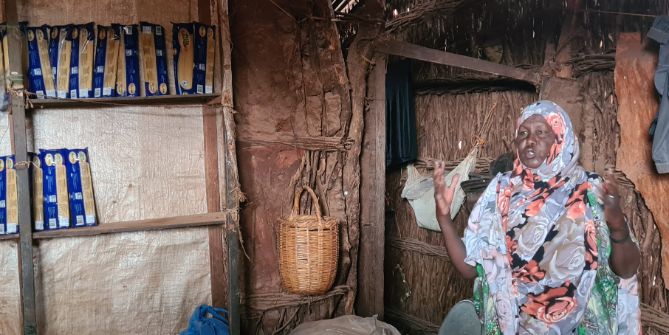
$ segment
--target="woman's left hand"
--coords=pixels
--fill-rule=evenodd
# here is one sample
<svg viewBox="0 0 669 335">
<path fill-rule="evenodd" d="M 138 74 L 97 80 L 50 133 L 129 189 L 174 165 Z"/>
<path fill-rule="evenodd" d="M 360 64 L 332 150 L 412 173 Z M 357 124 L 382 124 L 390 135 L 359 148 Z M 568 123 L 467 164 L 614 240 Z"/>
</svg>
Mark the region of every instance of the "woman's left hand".
<svg viewBox="0 0 669 335">
<path fill-rule="evenodd" d="M 636 244 L 632 242 L 630 229 L 627 225 L 626 219 L 620 206 L 620 198 L 619 189 L 612 170 L 607 170 L 604 177 L 603 194 L 604 209 L 606 221 L 609 229 L 609 237 L 611 244 L 611 253 L 609 257 L 609 263 L 613 272 L 622 278 L 630 278 L 636 273 L 640 263 L 640 252 Z"/>
<path fill-rule="evenodd" d="M 603 196 L 604 209 L 606 220 L 610 230 L 613 231 L 627 230 L 624 215 L 620 206 L 620 198 L 619 189 L 612 170 L 608 168 L 604 175 Z"/>
</svg>

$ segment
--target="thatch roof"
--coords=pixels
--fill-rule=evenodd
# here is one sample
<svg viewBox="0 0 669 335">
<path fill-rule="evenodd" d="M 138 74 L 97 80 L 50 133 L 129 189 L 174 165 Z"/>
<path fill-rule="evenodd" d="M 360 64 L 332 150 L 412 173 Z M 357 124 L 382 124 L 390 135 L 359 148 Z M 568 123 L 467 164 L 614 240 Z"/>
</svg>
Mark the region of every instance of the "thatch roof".
<svg viewBox="0 0 669 335">
<path fill-rule="evenodd" d="M 669 13 L 669 0 L 641 0 L 632 2 L 624 0 L 515 0 L 474 1 L 454 0 L 388 0 L 386 7 L 386 29 L 394 38 L 433 48 L 519 67 L 536 68 L 544 64 L 547 43 L 557 44 L 560 33 L 561 21 L 570 13 L 574 13 L 578 24 L 582 29 L 582 35 L 573 37 L 580 40 L 578 49 L 571 52 L 581 58 L 573 60 L 582 66 L 577 70 L 587 70 L 604 71 L 611 70 L 610 52 L 615 49 L 615 40 L 620 31 L 646 32 L 652 24 L 654 15 Z M 421 86 L 448 85 L 465 82 L 479 82 L 500 79 L 483 74 L 432 64 L 416 62 L 414 79 Z M 591 55 L 602 55 L 603 59 L 592 59 Z"/>
</svg>

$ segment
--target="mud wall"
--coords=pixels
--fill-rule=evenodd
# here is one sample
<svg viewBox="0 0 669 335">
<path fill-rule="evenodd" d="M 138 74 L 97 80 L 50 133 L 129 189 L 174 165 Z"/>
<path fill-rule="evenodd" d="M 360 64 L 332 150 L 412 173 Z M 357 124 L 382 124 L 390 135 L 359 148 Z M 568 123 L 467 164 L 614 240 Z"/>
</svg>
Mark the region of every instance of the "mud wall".
<svg viewBox="0 0 669 335">
<path fill-rule="evenodd" d="M 353 300 L 351 282 L 355 283 L 355 275 L 349 272 L 355 259 L 355 238 L 351 236 L 347 225 L 342 173 L 346 146 L 342 144 L 351 114 L 347 79 L 338 34 L 333 23 L 317 18 L 330 17 L 330 7 L 327 1 L 302 2 L 232 1 L 233 68 L 240 179 L 248 200 L 240 215 L 245 249 L 243 288 L 243 313 L 244 333 L 252 334 L 262 330 L 266 332 L 286 332 L 302 321 L 334 316 L 350 309 Z M 277 218 L 290 214 L 294 189 L 307 184 L 319 194 L 320 204 L 325 214 L 339 219 L 341 226 L 340 264 L 334 290 L 323 296 L 306 298 L 285 293 L 281 286 L 277 248 Z M 309 212 L 311 202 L 303 201 L 303 212 Z"/>
</svg>

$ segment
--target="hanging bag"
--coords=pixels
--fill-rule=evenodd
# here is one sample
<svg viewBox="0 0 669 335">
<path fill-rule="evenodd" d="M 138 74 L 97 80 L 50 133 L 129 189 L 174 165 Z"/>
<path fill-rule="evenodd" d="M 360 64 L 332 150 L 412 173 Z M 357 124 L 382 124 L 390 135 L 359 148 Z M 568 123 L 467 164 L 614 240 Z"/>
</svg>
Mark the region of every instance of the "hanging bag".
<svg viewBox="0 0 669 335">
<path fill-rule="evenodd" d="M 292 293 L 307 295 L 318 295 L 327 292 L 333 285 L 337 269 L 339 241 L 338 223 L 335 218 L 322 216 L 318 198 L 310 187 L 304 186 L 301 190 L 297 191 L 294 196 L 292 212 L 288 218 L 279 218 L 279 267 L 283 285 L 286 290 Z M 305 190 L 310 194 L 317 215 L 300 215 L 300 197 Z"/>
</svg>

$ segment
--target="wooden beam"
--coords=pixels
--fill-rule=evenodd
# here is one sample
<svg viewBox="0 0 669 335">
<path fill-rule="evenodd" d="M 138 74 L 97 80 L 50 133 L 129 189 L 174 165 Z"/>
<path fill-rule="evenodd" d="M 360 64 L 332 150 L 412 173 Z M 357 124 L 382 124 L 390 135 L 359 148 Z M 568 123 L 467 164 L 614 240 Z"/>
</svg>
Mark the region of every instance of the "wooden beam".
<svg viewBox="0 0 669 335">
<path fill-rule="evenodd" d="M 207 206 L 208 212 L 217 212 L 221 210 L 220 204 L 218 150 L 218 136 L 216 115 L 221 112 L 220 103 L 216 105 L 208 106 L 203 107 L 203 131 L 204 141 L 205 175 Z M 211 284 L 212 305 L 218 307 L 225 307 L 226 284 L 224 262 L 223 230 L 222 226 L 209 227 L 210 284 Z M 198 13 L 199 21 L 204 24 L 212 25 L 211 0 L 198 0 Z"/>
<path fill-rule="evenodd" d="M 535 86 L 539 86 L 541 82 L 540 74 L 537 72 L 526 70 L 465 56 L 443 51 L 429 48 L 401 41 L 393 40 L 382 40 L 375 43 L 374 47 L 377 52 L 419 60 L 439 64 L 463 68 L 505 77 L 527 82 Z"/>
<path fill-rule="evenodd" d="M 9 78 L 10 84 L 7 88 L 8 91 L 13 92 L 10 96 L 12 144 L 16 162 L 28 162 L 27 149 L 27 142 L 23 77 L 23 36 L 18 25 L 17 0 L 5 0 L 5 13 L 7 20 L 7 29 L 9 66 L 5 73 Z M 37 334 L 36 306 L 34 272 L 31 207 L 30 194 L 30 182 L 28 169 L 17 169 L 18 213 L 19 233 L 19 245 L 20 283 L 22 314 L 23 334 L 30 335 Z"/>
<path fill-rule="evenodd" d="M 374 66 L 368 80 L 370 109 L 365 113 L 363 143 L 361 155 L 361 213 L 360 246 L 358 280 L 358 291 L 356 301 L 356 315 L 366 316 L 378 315 L 382 320 L 384 309 L 384 271 L 385 203 L 385 181 L 386 107 L 385 99 L 386 55 L 379 55 L 374 58 Z"/>
<path fill-rule="evenodd" d="M 230 313 L 230 334 L 237 335 L 241 334 L 240 309 L 240 301 L 241 297 L 239 284 L 240 264 L 240 238 L 241 234 L 238 213 L 234 213 L 228 212 L 227 219 L 227 228 L 226 241 L 228 253 L 228 306 Z M 235 195 L 241 191 L 237 188 L 239 184 L 236 161 L 236 153 L 234 145 L 234 120 L 231 111 L 226 110 L 224 117 L 223 138 L 225 141 L 225 183 L 227 191 L 226 201 L 225 205 L 227 209 L 239 209 L 239 200 Z"/>
<path fill-rule="evenodd" d="M 228 0 L 218 0 L 218 10 L 220 29 L 221 52 L 220 59 L 222 64 L 220 74 L 222 75 L 221 82 L 222 109 L 223 113 L 217 114 L 217 125 L 221 132 L 218 148 L 219 152 L 219 172 L 223 172 L 224 188 L 219 192 L 225 197 L 220 206 L 228 210 L 227 221 L 227 232 L 225 236 L 228 254 L 228 302 L 230 330 L 230 335 L 237 335 L 241 334 L 240 309 L 240 289 L 239 285 L 240 265 L 240 239 L 241 233 L 239 225 L 239 216 L 237 212 L 229 212 L 239 210 L 240 198 L 236 195 L 241 194 L 237 165 L 235 141 L 235 123 L 233 115 L 233 92 L 231 54 L 232 42 L 229 23 L 229 7 Z"/>
<path fill-rule="evenodd" d="M 274 134 L 259 135 L 239 134 L 237 141 L 241 144 L 239 145 L 248 146 L 258 145 L 265 146 L 268 144 L 281 144 L 299 149 L 325 151 L 323 152 L 334 151 L 345 151 L 351 148 L 352 143 L 352 139 L 345 139 L 341 137 L 327 136 L 295 136 L 287 134 L 274 133 Z"/>
<path fill-rule="evenodd" d="M 204 147 L 205 163 L 205 180 L 206 186 L 207 208 L 209 212 L 220 212 L 219 174 L 218 167 L 218 137 L 216 125 L 216 112 L 220 111 L 220 107 L 208 107 L 203 108 Z M 223 229 L 221 226 L 209 227 L 209 250 L 210 258 L 212 305 L 219 307 L 225 306 L 225 285 L 226 285 L 224 264 L 223 233 Z"/>
<path fill-rule="evenodd" d="M 220 225 L 226 222 L 226 212 L 218 212 L 216 213 L 199 214 L 193 215 L 172 217 L 119 222 L 113 223 L 105 223 L 98 226 L 64 229 L 36 232 L 32 235 L 36 239 L 43 239 L 68 237 L 91 236 L 106 234 L 158 230 L 181 228 L 192 228 L 213 225 Z"/>
</svg>

